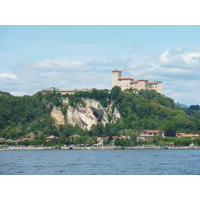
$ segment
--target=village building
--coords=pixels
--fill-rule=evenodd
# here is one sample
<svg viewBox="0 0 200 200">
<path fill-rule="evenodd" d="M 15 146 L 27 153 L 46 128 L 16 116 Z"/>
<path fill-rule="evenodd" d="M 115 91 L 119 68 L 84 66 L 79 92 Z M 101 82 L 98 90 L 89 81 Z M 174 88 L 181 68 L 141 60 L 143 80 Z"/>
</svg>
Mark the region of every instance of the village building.
<svg viewBox="0 0 200 200">
<path fill-rule="evenodd" d="M 164 137 L 164 132 L 159 130 L 146 130 L 142 132 L 141 133 L 137 138 L 137 141 L 142 140 L 148 140 L 153 136 L 158 135 L 162 135 L 160 136 Z"/>
<path fill-rule="evenodd" d="M 5 142 L 7 140 L 4 138 L 0 138 L 0 142 Z"/>
<path fill-rule="evenodd" d="M 97 137 L 97 141 L 96 139 L 97 143 L 96 146 L 103 146 L 103 141 L 105 140 L 101 137 Z"/>
<path fill-rule="evenodd" d="M 29 137 L 29 138 L 34 139 L 36 135 L 33 133 L 31 133 Z"/>
<path fill-rule="evenodd" d="M 185 137 L 190 137 L 191 139 L 195 139 L 199 137 L 199 134 L 192 134 L 180 133 L 176 133 L 176 137 L 182 138 Z"/>
<path fill-rule="evenodd" d="M 52 135 L 48 137 L 46 137 L 46 141 L 51 141 L 53 139 L 58 139 L 60 138 L 53 135 Z"/>
<path fill-rule="evenodd" d="M 121 87 L 122 90 L 128 89 L 132 88 L 133 89 L 139 90 L 138 91 L 142 89 L 147 90 L 156 90 L 157 92 L 162 94 L 162 83 L 161 81 L 147 82 L 149 81 L 145 79 L 135 80 L 133 78 L 127 77 L 122 77 L 122 71 L 120 71 L 116 69 L 117 70 L 112 71 L 112 87 L 117 86 Z"/>
<path fill-rule="evenodd" d="M 22 138 L 17 141 L 22 142 L 23 142 L 27 140 L 29 140 L 29 138 Z"/>
</svg>

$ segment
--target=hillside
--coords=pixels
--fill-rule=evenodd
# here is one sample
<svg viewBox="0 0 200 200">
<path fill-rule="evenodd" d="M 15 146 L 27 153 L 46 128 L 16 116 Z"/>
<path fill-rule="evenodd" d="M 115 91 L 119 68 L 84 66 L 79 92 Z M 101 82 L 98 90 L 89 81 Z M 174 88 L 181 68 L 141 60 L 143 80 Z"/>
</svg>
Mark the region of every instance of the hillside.
<svg viewBox="0 0 200 200">
<path fill-rule="evenodd" d="M 200 131 L 200 120 L 195 117 L 195 115 L 189 116 L 175 105 L 173 100 L 160 94 L 153 90 L 141 90 L 137 95 L 133 89 L 122 91 L 118 86 L 114 86 L 111 91 L 93 89 L 92 92 L 86 92 L 80 91 L 72 95 L 62 95 L 54 91 L 42 96 L 42 92 L 38 92 L 31 96 L 16 97 L 4 92 L 0 92 L 0 138 L 18 139 L 24 137 L 28 137 L 31 133 L 35 133 L 37 137 L 45 137 L 53 134 L 56 135 L 63 135 L 68 136 L 74 134 L 78 134 L 82 136 L 101 136 L 120 135 L 126 130 L 132 130 L 138 132 L 146 129 L 151 130 L 156 129 L 165 131 L 170 128 L 174 129 L 178 132 L 194 133 Z"/>
</svg>

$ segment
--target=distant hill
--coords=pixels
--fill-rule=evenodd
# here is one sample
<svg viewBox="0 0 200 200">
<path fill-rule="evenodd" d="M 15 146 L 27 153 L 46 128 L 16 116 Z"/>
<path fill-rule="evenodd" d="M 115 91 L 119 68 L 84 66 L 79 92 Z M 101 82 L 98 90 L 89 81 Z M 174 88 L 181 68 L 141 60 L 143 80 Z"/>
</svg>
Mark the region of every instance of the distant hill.
<svg viewBox="0 0 200 200">
<path fill-rule="evenodd" d="M 184 104 L 179 104 L 180 108 L 188 108 L 190 107 Z M 175 103 L 175 105 L 178 105 L 178 103 Z"/>
</svg>

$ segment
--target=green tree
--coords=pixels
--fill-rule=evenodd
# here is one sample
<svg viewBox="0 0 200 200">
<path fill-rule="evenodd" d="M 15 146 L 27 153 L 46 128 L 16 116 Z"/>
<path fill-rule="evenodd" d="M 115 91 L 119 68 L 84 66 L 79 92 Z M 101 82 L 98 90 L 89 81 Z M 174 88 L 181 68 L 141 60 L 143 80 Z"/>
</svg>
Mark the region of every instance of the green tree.
<svg viewBox="0 0 200 200">
<path fill-rule="evenodd" d="M 152 142 L 156 144 L 158 144 L 161 140 L 162 142 L 162 136 L 160 135 L 155 135 L 153 136 L 152 137 Z"/>
<path fill-rule="evenodd" d="M 170 137 L 175 137 L 176 135 L 176 131 L 170 128 L 171 129 L 167 129 L 165 132 L 165 136 Z"/>
<path fill-rule="evenodd" d="M 121 89 L 119 86 L 114 86 L 111 90 L 111 91 L 110 95 L 111 99 L 116 100 L 118 99 Z"/>
<path fill-rule="evenodd" d="M 114 144 L 114 145 L 119 146 L 121 145 L 121 140 L 118 138 L 116 138 Z"/>
</svg>

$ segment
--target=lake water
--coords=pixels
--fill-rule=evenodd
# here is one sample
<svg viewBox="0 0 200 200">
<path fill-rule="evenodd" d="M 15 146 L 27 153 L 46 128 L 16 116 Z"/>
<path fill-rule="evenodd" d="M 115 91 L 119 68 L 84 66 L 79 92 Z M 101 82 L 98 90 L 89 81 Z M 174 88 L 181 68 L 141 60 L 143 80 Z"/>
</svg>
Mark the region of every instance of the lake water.
<svg viewBox="0 0 200 200">
<path fill-rule="evenodd" d="M 144 150 L 17 150 L 0 150 L 0 174 L 3 175 L 200 175 L 200 150 L 196 149 L 174 150 L 165 149 L 161 150 Z"/>
</svg>

